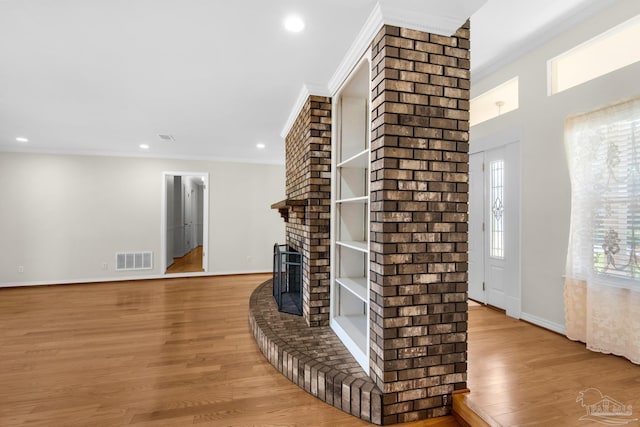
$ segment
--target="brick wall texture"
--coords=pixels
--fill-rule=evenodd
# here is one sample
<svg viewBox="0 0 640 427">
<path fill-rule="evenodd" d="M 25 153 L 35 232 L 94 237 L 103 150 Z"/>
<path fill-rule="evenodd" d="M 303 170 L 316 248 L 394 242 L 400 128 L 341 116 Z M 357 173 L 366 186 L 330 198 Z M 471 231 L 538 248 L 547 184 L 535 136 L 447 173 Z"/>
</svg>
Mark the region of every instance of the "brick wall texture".
<svg viewBox="0 0 640 427">
<path fill-rule="evenodd" d="M 370 376 L 383 393 L 383 425 L 445 415 L 450 412 L 450 394 L 455 390 L 466 388 L 468 162 L 469 74 L 469 26 L 467 22 L 452 38 L 384 25 L 372 44 L 371 149 L 371 208 Z"/>
<path fill-rule="evenodd" d="M 374 417 L 384 425 L 446 415 L 450 412 L 452 391 L 466 389 L 467 293 L 468 166 L 470 63 L 469 22 L 450 37 L 390 26 L 383 27 L 372 44 L 370 240 L 370 377 L 382 394 L 381 414 Z M 331 98 L 310 96 L 286 139 L 287 199 L 306 201 L 303 205 L 292 207 L 286 229 L 287 243 L 304 255 L 304 316 L 309 326 L 327 326 L 329 322 L 330 272 L 329 258 L 330 236 Z"/>
<path fill-rule="evenodd" d="M 330 280 L 330 266 L 329 261 L 330 245 L 331 149 L 331 99 L 326 97 L 310 96 L 286 138 L 286 191 L 288 199 L 305 201 L 304 206 L 292 206 L 286 228 L 286 243 L 303 254 L 303 315 L 309 326 L 329 326 Z"/>
</svg>

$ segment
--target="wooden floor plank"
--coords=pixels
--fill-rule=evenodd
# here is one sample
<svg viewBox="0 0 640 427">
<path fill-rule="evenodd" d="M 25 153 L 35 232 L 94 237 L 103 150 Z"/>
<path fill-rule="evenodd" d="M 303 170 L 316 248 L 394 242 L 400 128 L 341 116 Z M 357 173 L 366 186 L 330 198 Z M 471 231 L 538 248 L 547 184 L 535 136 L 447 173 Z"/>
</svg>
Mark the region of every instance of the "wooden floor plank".
<svg viewBox="0 0 640 427">
<path fill-rule="evenodd" d="M 248 327 L 248 300 L 253 289 L 271 276 L 263 275 L 213 277 L 61 286 L 0 289 L 0 426 L 172 426 L 197 425 L 363 426 L 368 424 L 322 402 L 300 389 L 276 371 L 260 353 Z M 458 427 L 452 416 L 426 422 L 407 424 L 407 427 Z"/>
<path fill-rule="evenodd" d="M 198 246 L 183 256 L 182 257 L 174 258 L 172 264 L 166 269 L 166 274 L 170 274 L 190 272 L 200 272 L 204 271 L 202 267 L 203 253 L 203 246 Z"/>
<path fill-rule="evenodd" d="M 506 426 L 575 426 L 583 424 L 579 418 L 586 414 L 586 409 L 576 402 L 579 392 L 591 387 L 597 388 L 603 393 L 625 404 L 640 408 L 640 367 L 623 358 L 589 351 L 583 344 L 570 341 L 565 337 L 527 323 L 510 318 L 490 308 L 475 306 L 469 310 L 468 375 L 469 399 L 500 424 Z M 633 418 L 640 418 L 640 409 L 637 410 Z"/>
<path fill-rule="evenodd" d="M 112 425 L 173 426 L 190 425 L 298 425 L 353 426 L 368 425 L 310 396 L 277 372 L 261 355 L 248 328 L 248 299 L 253 289 L 271 275 L 215 277 L 8 289 L 0 289 L 0 426 Z M 622 358 L 588 351 L 584 345 L 481 306 L 470 308 L 468 384 L 472 401 L 502 425 L 577 426 L 586 410 L 575 401 L 579 392 L 593 386 L 624 404 L 633 405 L 635 418 L 640 418 L 640 367 Z M 406 425 L 456 427 L 452 418 Z"/>
</svg>

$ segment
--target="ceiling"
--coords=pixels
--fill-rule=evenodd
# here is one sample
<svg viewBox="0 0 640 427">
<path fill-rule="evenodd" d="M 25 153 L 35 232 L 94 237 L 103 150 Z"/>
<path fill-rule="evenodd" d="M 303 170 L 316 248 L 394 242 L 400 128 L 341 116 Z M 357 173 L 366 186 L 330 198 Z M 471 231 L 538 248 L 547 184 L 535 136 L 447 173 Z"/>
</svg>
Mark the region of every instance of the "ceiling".
<svg viewBox="0 0 640 427">
<path fill-rule="evenodd" d="M 280 134 L 304 84 L 325 87 L 374 7 L 376 0 L 55 0 L 0 0 L 0 151 L 24 151 L 228 160 L 268 163 L 284 163 L 284 143 Z M 472 73 L 480 76 L 537 41 L 568 24 L 589 13 L 604 0 L 489 0 L 472 18 Z M 300 33 L 288 33 L 282 25 L 283 19 L 294 12 L 306 20 L 306 29 Z M 174 141 L 162 141 L 158 134 L 172 135 Z M 28 142 L 16 142 L 16 137 L 28 137 Z M 150 148 L 144 151 L 138 145 L 147 144 Z M 262 150 L 255 147 L 258 143 L 266 145 Z"/>
</svg>

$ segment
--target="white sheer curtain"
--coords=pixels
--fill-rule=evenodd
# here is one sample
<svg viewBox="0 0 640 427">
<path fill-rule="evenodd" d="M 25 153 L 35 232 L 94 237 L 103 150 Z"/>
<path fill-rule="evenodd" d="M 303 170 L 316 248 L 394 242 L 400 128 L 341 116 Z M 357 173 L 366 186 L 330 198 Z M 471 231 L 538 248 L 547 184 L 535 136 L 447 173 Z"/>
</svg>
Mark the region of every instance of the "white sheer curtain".
<svg viewBox="0 0 640 427">
<path fill-rule="evenodd" d="M 585 342 L 588 348 L 595 351 L 623 356 L 636 363 L 640 362 L 640 98 L 567 119 L 565 138 L 572 188 L 572 202 L 571 225 L 564 294 L 567 336 L 571 339 Z"/>
</svg>

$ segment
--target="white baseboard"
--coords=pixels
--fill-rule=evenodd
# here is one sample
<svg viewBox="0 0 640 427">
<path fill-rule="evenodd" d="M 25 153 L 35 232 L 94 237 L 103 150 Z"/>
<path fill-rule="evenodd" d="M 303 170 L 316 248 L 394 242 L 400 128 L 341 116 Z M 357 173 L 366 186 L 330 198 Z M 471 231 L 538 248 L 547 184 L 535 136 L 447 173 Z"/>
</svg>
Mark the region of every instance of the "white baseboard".
<svg viewBox="0 0 640 427">
<path fill-rule="evenodd" d="M 539 317 L 537 316 L 522 312 L 520 318 L 520 319 L 549 330 L 559 333 L 559 334 L 566 335 L 566 329 L 564 325 L 558 324 Z"/>
<path fill-rule="evenodd" d="M 521 303 L 519 298 L 516 298 L 507 296 L 505 301 L 506 305 L 506 311 L 505 309 L 507 315 L 516 319 L 520 319 L 522 314 L 521 309 Z"/>
<path fill-rule="evenodd" d="M 119 281 L 136 281 L 147 280 L 164 279 L 219 276 L 232 275 L 265 274 L 271 274 L 270 271 L 225 271 L 221 272 L 203 272 L 181 273 L 162 275 L 157 275 L 117 277 L 112 277 L 85 279 L 63 280 L 24 282 L 4 283 L 0 283 L 0 288 L 57 285 L 81 284 L 88 283 L 121 282 Z"/>
</svg>

